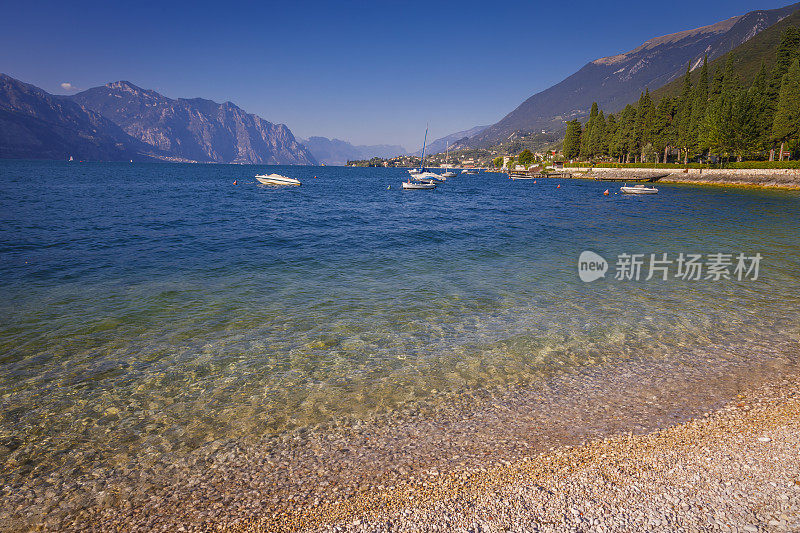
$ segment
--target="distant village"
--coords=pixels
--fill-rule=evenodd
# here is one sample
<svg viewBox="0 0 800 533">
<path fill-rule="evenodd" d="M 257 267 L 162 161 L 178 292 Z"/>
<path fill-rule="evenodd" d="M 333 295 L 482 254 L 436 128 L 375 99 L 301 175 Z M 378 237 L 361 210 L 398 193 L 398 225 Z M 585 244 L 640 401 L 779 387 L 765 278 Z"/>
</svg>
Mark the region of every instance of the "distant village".
<svg viewBox="0 0 800 533">
<path fill-rule="evenodd" d="M 478 168 L 516 170 L 526 170 L 530 168 L 563 160 L 560 150 L 563 132 L 559 131 L 547 132 L 543 130 L 539 132 L 515 132 L 502 142 L 486 148 L 472 148 L 461 146 L 453 150 L 452 145 L 449 154 L 445 152 L 425 156 L 425 166 L 429 168 Z M 420 166 L 420 157 L 415 155 L 404 155 L 391 158 L 374 158 L 366 160 L 348 161 L 346 166 L 363 167 L 395 167 L 414 168 Z"/>
<path fill-rule="evenodd" d="M 451 154 L 447 160 L 444 153 L 426 156 L 424 165 L 428 168 L 459 168 L 463 169 L 478 168 L 484 168 L 508 170 L 525 170 L 564 161 L 559 152 L 554 150 L 532 152 L 527 149 L 523 150 L 515 156 L 501 155 L 499 150 L 488 150 L 471 150 L 472 154 Z M 392 158 L 381 158 L 377 157 L 367 160 L 348 161 L 346 166 L 355 167 L 392 167 L 413 168 L 420 167 L 421 161 L 419 156 L 406 155 Z"/>
</svg>

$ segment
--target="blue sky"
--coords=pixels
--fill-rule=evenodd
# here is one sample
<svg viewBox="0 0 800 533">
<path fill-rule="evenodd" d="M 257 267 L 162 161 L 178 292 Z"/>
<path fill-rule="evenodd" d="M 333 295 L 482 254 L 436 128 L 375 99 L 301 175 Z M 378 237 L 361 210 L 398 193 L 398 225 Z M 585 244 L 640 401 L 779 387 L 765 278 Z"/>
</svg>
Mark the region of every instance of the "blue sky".
<svg viewBox="0 0 800 533">
<path fill-rule="evenodd" d="M 638 1 L 603 2 L 584 0 L 563 1 L 441 2 L 348 2 L 293 1 L 249 3 L 174 2 L 167 5 L 147 2 L 52 2 L 2 0 L 0 24 L 0 71 L 60 95 L 122 79 L 173 97 L 201 97 L 234 103 L 273 122 L 286 123 L 299 138 L 314 135 L 342 138 L 357 144 L 399 144 L 416 151 L 428 121 L 432 139 L 477 125 L 495 123 L 529 96 L 560 81 L 593 59 L 630 50 L 649 38 L 712 23 L 756 9 L 770 9 L 789 4 L 789 0 L 673 0 L 667 4 Z M 61 88 L 62 82 L 73 85 L 72 91 Z"/>
</svg>

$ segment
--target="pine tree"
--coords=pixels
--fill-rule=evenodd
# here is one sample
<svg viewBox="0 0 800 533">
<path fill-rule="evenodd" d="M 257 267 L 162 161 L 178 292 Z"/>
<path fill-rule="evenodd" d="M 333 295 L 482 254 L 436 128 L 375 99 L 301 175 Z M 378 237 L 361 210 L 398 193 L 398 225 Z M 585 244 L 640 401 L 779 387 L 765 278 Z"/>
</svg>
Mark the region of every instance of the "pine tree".
<svg viewBox="0 0 800 533">
<path fill-rule="evenodd" d="M 672 99 L 668 98 L 662 98 L 655 110 L 651 136 L 651 141 L 653 146 L 656 151 L 656 161 L 657 163 L 662 152 L 664 155 L 664 162 L 666 162 L 668 150 L 675 142 L 675 133 L 673 121 L 674 111 L 674 103 Z"/>
<path fill-rule="evenodd" d="M 772 134 L 773 140 L 781 142 L 780 155 L 780 160 L 783 160 L 783 154 L 786 141 L 797 138 L 800 131 L 800 64 L 796 58 L 782 80 L 774 118 Z"/>
<path fill-rule="evenodd" d="M 776 53 L 776 60 L 771 71 L 764 93 L 764 109 L 763 113 L 764 137 L 765 144 L 772 146 L 773 137 L 771 129 L 776 111 L 779 94 L 784 76 L 788 71 L 793 59 L 797 57 L 800 40 L 800 27 L 788 27 L 782 34 Z M 769 160 L 772 159 L 772 152 Z"/>
<path fill-rule="evenodd" d="M 693 144 L 693 140 L 691 134 L 692 92 L 691 71 L 688 64 L 683 82 L 682 90 L 677 102 L 676 121 L 675 129 L 676 131 L 676 143 L 684 155 L 684 162 L 688 162 L 689 150 Z"/>
<path fill-rule="evenodd" d="M 704 60 L 699 79 L 694 88 L 692 102 L 692 108 L 690 116 L 689 138 L 692 143 L 690 150 L 693 154 L 701 150 L 700 139 L 708 102 L 708 75 L 707 56 Z"/>
<path fill-rule="evenodd" d="M 755 136 L 749 149 L 755 151 L 759 151 L 766 150 L 771 144 L 772 125 L 773 121 L 769 114 L 769 110 L 767 90 L 768 77 L 766 64 L 762 61 L 760 70 L 753 82 L 748 95 L 751 116 L 747 116 L 747 122 L 751 124 L 755 129 Z"/>
<path fill-rule="evenodd" d="M 778 96 L 784 75 L 787 73 L 794 59 L 798 58 L 798 49 L 800 46 L 800 28 L 793 26 L 788 28 L 782 33 L 780 42 L 776 51 L 776 59 L 771 74 L 768 89 L 769 94 L 773 99 Z"/>
<path fill-rule="evenodd" d="M 747 154 L 758 150 L 762 127 L 759 118 L 759 114 L 756 102 L 756 89 L 753 87 L 746 91 L 740 91 L 732 107 L 732 150 L 736 155 L 739 162 Z"/>
</svg>

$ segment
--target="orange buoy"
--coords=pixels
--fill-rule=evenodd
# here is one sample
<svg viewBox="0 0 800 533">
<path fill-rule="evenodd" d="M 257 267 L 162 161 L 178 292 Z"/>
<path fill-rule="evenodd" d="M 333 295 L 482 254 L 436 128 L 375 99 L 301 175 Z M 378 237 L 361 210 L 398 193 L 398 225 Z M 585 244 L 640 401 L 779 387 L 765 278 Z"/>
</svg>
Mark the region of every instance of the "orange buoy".
<svg viewBox="0 0 800 533">
<path fill-rule="evenodd" d="M 610 195 L 609 194 L 609 191 L 610 190 L 606 189 L 603 194 L 606 196 Z"/>
<path fill-rule="evenodd" d="M 538 183 L 536 182 L 538 181 L 534 180 L 534 184 Z"/>
<path fill-rule="evenodd" d="M 560 183 L 557 187 L 558 188 L 562 187 L 561 186 Z"/>
<path fill-rule="evenodd" d="M 314 176 L 314 179 L 317 179 L 317 176 Z"/>
<path fill-rule="evenodd" d="M 233 184 L 236 185 L 237 185 L 237 181 L 239 180 L 234 180 Z"/>
</svg>

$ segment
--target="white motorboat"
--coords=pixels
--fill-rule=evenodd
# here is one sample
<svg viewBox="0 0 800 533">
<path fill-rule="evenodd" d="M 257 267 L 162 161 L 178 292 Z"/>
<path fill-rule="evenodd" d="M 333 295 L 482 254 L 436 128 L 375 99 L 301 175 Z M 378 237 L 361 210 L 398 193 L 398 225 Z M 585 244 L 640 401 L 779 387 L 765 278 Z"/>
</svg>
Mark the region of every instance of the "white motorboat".
<svg viewBox="0 0 800 533">
<path fill-rule="evenodd" d="M 461 174 L 477 174 L 477 171 L 469 169 L 466 169 L 462 171 Z"/>
<path fill-rule="evenodd" d="M 418 169 L 415 168 L 413 169 L 408 170 L 409 174 L 413 175 L 417 175 L 420 174 L 421 171 Z"/>
<path fill-rule="evenodd" d="M 638 184 L 633 186 L 622 186 L 620 189 L 621 192 L 627 194 L 658 194 L 658 189 L 654 187 L 647 187 L 641 184 Z"/>
<path fill-rule="evenodd" d="M 302 184 L 298 179 L 291 178 L 277 174 L 270 174 L 268 175 L 257 175 L 255 176 L 258 181 L 263 184 L 270 185 L 291 185 L 298 186 Z"/>
<path fill-rule="evenodd" d="M 413 181 L 410 180 L 402 182 L 402 189 L 419 190 L 431 190 L 436 188 L 436 183 L 429 183 L 418 181 Z"/>
</svg>

